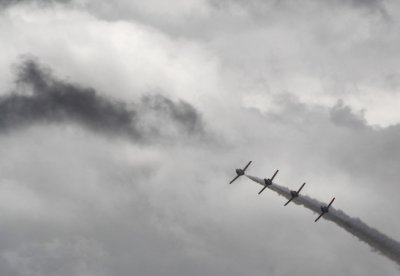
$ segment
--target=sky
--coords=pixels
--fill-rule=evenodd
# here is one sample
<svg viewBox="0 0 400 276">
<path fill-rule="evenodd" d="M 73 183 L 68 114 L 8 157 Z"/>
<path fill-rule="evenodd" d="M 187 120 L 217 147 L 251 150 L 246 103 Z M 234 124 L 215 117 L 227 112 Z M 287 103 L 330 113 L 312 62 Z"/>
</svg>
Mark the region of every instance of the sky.
<svg viewBox="0 0 400 276">
<path fill-rule="evenodd" d="M 344 1 L 202 0 L 149 1 L 39 0 L 1 0 L 0 5 L 0 227 L 0 274 L 13 276 L 200 275 L 398 275 L 399 266 L 324 218 L 314 223 L 317 214 L 294 204 L 284 207 L 285 199 L 267 190 L 258 196 L 260 186 L 244 177 L 229 185 L 236 169 L 254 161 L 246 173 L 262 178 L 271 176 L 276 169 L 280 170 L 274 181 L 292 190 L 307 182 L 302 193 L 326 203 L 335 195 L 334 207 L 362 220 L 395 240 L 400 240 L 399 202 L 400 154 L 400 70 L 397 66 L 400 58 L 400 4 L 393 0 Z"/>
</svg>

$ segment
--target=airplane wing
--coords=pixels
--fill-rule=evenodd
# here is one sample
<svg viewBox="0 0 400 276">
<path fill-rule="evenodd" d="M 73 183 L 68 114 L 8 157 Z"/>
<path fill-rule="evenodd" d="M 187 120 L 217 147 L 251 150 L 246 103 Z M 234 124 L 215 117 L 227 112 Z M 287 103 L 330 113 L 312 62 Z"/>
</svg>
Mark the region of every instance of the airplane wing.
<svg viewBox="0 0 400 276">
<path fill-rule="evenodd" d="M 302 190 L 306 183 L 303 183 L 302 185 L 297 192 L 298 193 L 300 193 L 301 189 Z"/>
<path fill-rule="evenodd" d="M 326 213 L 321 213 L 317 219 L 315 219 L 315 223 L 316 222 Z"/>
<path fill-rule="evenodd" d="M 334 197 L 328 205 L 327 208 L 329 208 L 334 201 L 335 199 Z"/>
<path fill-rule="evenodd" d="M 252 162 L 253 161 L 249 161 L 249 163 L 244 167 L 243 171 L 245 171 L 249 166 Z"/>
<path fill-rule="evenodd" d="M 228 183 L 231 184 L 232 184 L 238 177 L 239 179 L 239 175 L 237 176 Z"/>
<path fill-rule="evenodd" d="M 258 194 L 261 194 L 267 187 L 267 185 L 265 185 L 260 191 Z"/>
<path fill-rule="evenodd" d="M 271 180 L 271 183 L 275 177 L 279 171 L 280 170 L 276 170 L 276 171 L 272 177 Z"/>
<path fill-rule="evenodd" d="M 289 204 L 294 198 L 293 196 L 292 198 L 287 201 L 284 205 L 285 206 Z"/>
</svg>

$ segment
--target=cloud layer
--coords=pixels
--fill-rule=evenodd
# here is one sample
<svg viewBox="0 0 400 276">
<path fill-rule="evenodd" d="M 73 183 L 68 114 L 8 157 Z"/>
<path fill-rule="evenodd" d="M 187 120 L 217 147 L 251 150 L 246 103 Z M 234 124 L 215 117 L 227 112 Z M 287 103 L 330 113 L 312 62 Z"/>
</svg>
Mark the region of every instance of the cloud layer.
<svg viewBox="0 0 400 276">
<path fill-rule="evenodd" d="M 0 6 L 3 7 L 7 7 L 16 5 L 25 4 L 35 3 L 41 5 L 46 5 L 60 3 L 67 3 L 71 1 L 72 0 L 4 0 L 0 1 Z"/>
<path fill-rule="evenodd" d="M 397 275 L 398 267 L 330 223 L 313 223 L 308 211 L 291 204 L 284 209 L 282 199 L 268 192 L 259 197 L 255 186 L 243 178 L 228 186 L 236 168 L 253 159 L 249 173 L 266 177 L 279 168 L 278 182 L 293 188 L 306 181 L 304 192 L 322 200 L 336 196 L 335 205 L 398 240 L 398 184 L 399 175 L 398 74 L 398 4 L 394 1 L 278 1 L 223 1 L 185 0 L 174 6 L 160 0 L 103 2 L 86 0 L 63 5 L 38 5 L 27 2 L 9 6 L 0 15 L 1 52 L 0 69 L 0 208 L 0 274 L 9 275 L 246 275 Z M 26 59 L 10 72 L 10 65 L 26 53 L 38 59 Z"/>
</svg>

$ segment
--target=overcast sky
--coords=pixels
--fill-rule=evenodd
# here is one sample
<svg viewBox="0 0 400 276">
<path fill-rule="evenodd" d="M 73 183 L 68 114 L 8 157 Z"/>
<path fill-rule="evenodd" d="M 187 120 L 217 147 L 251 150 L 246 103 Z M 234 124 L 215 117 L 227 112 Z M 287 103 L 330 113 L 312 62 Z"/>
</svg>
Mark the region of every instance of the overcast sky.
<svg viewBox="0 0 400 276">
<path fill-rule="evenodd" d="M 400 241 L 399 201 L 400 157 L 400 35 L 400 4 L 394 0 L 277 1 L 253 0 L 133 0 L 100 1 L 90 0 L 1 0 L 0 8 L 0 275 L 37 276 L 217 275 L 398 275 L 398 266 L 324 218 L 314 224 L 315 214 L 293 204 L 283 207 L 285 199 L 267 190 L 259 197 L 260 186 L 243 177 L 231 185 L 227 184 L 235 175 L 234 169 L 253 161 L 247 173 L 260 177 L 270 177 L 276 168 L 280 170 L 275 182 L 294 190 L 307 181 L 302 192 L 324 202 L 336 196 L 335 207 Z"/>
</svg>

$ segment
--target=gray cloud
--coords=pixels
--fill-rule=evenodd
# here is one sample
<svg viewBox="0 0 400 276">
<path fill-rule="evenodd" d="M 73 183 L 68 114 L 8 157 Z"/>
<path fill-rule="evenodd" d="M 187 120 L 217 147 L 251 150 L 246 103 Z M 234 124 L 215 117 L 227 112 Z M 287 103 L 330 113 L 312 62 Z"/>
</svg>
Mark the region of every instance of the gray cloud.
<svg viewBox="0 0 400 276">
<path fill-rule="evenodd" d="M 377 9 L 382 9 L 382 8 L 384 5 L 385 0 L 352 0 L 348 2 L 352 3 L 354 6 L 367 7 Z M 341 2 L 344 4 L 346 4 L 347 1 L 338 1 Z"/>
<path fill-rule="evenodd" d="M 362 128 L 366 127 L 367 123 L 364 117 L 364 112 L 363 114 L 362 110 L 360 114 L 354 114 L 352 110 L 349 106 L 344 105 L 344 104 L 343 100 L 338 100 L 337 104 L 330 110 L 330 115 L 331 119 L 334 123 L 352 128 Z"/>
<path fill-rule="evenodd" d="M 327 108 L 316 105 L 302 103 L 295 97 L 284 97 L 280 96 L 277 103 L 283 111 L 278 114 L 267 114 L 268 121 L 272 131 L 285 125 L 284 129 L 291 134 L 286 136 L 284 131 L 280 132 L 287 145 L 297 151 L 300 156 L 313 152 L 307 158 L 324 158 L 324 163 L 347 174 L 357 177 L 359 183 L 350 183 L 356 187 L 367 187 L 371 188 L 378 183 L 387 189 L 382 192 L 391 194 L 396 190 L 397 181 L 400 177 L 400 172 L 397 168 L 397 160 L 400 155 L 400 124 L 394 124 L 387 127 L 381 127 L 368 124 L 364 117 L 365 110 L 355 111 L 342 100 L 338 100 L 334 106 Z M 275 127 L 274 121 L 278 122 Z"/>
<path fill-rule="evenodd" d="M 16 128 L 24 127 L 37 123 L 53 123 L 74 122 L 93 131 L 100 132 L 110 135 L 125 135 L 139 142 L 157 140 L 161 137 L 184 135 L 200 135 L 204 133 L 203 125 L 200 115 L 194 107 L 183 101 L 175 102 L 161 95 L 146 96 L 138 103 L 129 105 L 100 95 L 93 89 L 59 80 L 54 77 L 49 68 L 45 68 L 32 59 L 28 59 L 17 67 L 17 88 L 13 93 L 0 97 L 0 129 L 4 131 Z"/>
<path fill-rule="evenodd" d="M 310 182 L 306 192 L 314 195 L 318 187 L 337 193 L 337 208 L 343 208 L 355 193 L 373 187 L 377 176 L 372 175 L 370 180 L 352 184 L 342 189 L 347 183 L 335 183 L 335 175 L 351 168 L 346 164 L 326 164 L 333 158 L 346 156 L 351 163 L 358 157 L 351 150 L 355 143 L 366 144 L 359 139 L 365 134 L 364 130 L 331 122 L 330 110 L 299 103 L 291 96 L 285 102 L 281 97 L 280 104 L 285 110 L 273 117 L 249 110 L 232 110 L 232 114 L 243 118 L 229 123 L 223 131 L 232 131 L 233 138 L 252 134 L 234 145 L 234 149 L 200 149 L 196 147 L 157 147 L 157 156 L 149 165 L 145 150 L 136 151 L 135 162 L 118 161 L 126 150 L 113 141 L 98 142 L 96 137 L 81 138 L 75 134 L 47 128 L 43 130 L 30 129 L 22 135 L 0 137 L 2 143 L 1 176 L 14 179 L 13 186 L 23 186 L 33 190 L 46 207 L 34 220 L 28 220 L 20 213 L 8 215 L 18 221 L 2 221 L 2 270 L 16 276 L 30 269 L 39 275 L 54 273 L 61 275 L 90 272 L 97 275 L 124 275 L 135 273 L 142 275 L 244 275 L 287 274 L 308 275 L 312 272 L 328 275 L 337 275 L 340 270 L 336 267 L 339 262 L 348 270 L 348 275 L 358 275 L 361 271 L 367 275 L 374 275 L 382 270 L 388 273 L 395 271 L 390 262 L 361 246 L 348 235 L 339 231 L 329 223 L 322 222 L 316 227 L 312 221 L 316 217 L 293 206 L 284 209 L 282 199 L 267 193 L 262 197 L 257 197 L 258 188 L 242 178 L 234 185 L 226 184 L 238 160 L 251 156 L 255 161 L 249 172 L 262 176 L 267 175 L 271 166 L 280 166 L 279 182 L 290 186 L 302 178 Z M 376 208 L 375 197 L 361 198 L 354 205 L 365 202 Z M 322 266 L 308 260 L 332 260 Z M 20 200 L 29 202 L 29 198 L 19 191 Z M 369 263 L 361 268 L 353 266 L 354 262 L 364 264 L 367 259 Z M 364 161 L 379 167 L 371 156 Z M 351 208 L 352 215 L 360 215 L 360 209 Z M 389 217 L 394 214 L 382 208 L 383 215 Z M 35 208 L 31 208 L 28 217 L 35 216 Z M 317 175 L 325 175 L 324 181 L 317 181 Z M 59 212 L 69 215 L 59 218 Z M 12 206 L 18 207 L 21 203 L 15 202 Z M 157 101 L 149 106 L 159 106 Z M 349 116 L 355 116 L 350 108 Z M 46 137 L 46 143 L 38 142 Z M 61 272 L 53 264 L 59 264 Z M 387 199 L 396 199 L 394 194 Z M 49 170 L 54 172 L 49 178 Z M 17 161 L 14 156 L 21 156 Z"/>
<path fill-rule="evenodd" d="M 4 264 L 7 275 L 30 275 L 34 276 L 45 275 L 87 275 L 93 273 L 97 275 L 106 275 L 102 273 L 103 268 L 99 262 L 104 259 L 102 248 L 95 242 L 82 238 L 76 238 L 71 240 L 65 239 L 54 239 L 44 243 L 34 242 L 25 244 L 16 250 L 11 250 L 3 254 Z"/>
<path fill-rule="evenodd" d="M 284 0 L 285 1 L 269 0 L 265 1 L 259 0 L 252 0 L 248 1 L 240 0 L 223 0 L 221 1 L 213 0 L 208 1 L 214 6 L 218 8 L 226 8 L 233 4 L 243 6 L 241 7 L 248 8 L 253 12 L 257 12 L 257 9 L 261 9 L 262 12 L 271 11 L 272 9 L 285 7 L 288 8 L 298 6 L 306 7 L 311 4 L 312 5 L 317 4 L 323 6 L 342 6 L 344 7 L 349 6 L 357 8 L 367 8 L 373 10 L 381 11 L 384 7 L 384 0 L 355 0 L 347 1 L 343 0 L 327 1 L 324 2 L 320 1 L 310 1 L 299 4 L 301 2 L 296 2 Z"/>
<path fill-rule="evenodd" d="M 156 112 L 166 116 L 172 120 L 179 123 L 183 131 L 190 133 L 201 133 L 204 131 L 201 119 L 197 111 L 193 106 L 186 102 L 182 101 L 175 103 L 171 100 L 162 95 L 148 96 L 148 95 L 143 97 L 142 102 L 146 108 L 148 108 Z"/>
<path fill-rule="evenodd" d="M 0 6 L 5 7 L 22 4 L 27 3 L 34 3 L 46 5 L 58 3 L 67 3 L 72 1 L 70 0 L 0 0 Z"/>
<path fill-rule="evenodd" d="M 335 206 L 345 209 L 398 240 L 396 212 L 399 208 L 398 187 L 399 125 L 379 129 L 364 123 L 370 108 L 360 103 L 353 109 L 345 95 L 354 96 L 362 85 L 342 86 L 344 80 L 368 83 L 380 74 L 396 76 L 396 25 L 386 29 L 379 16 L 353 4 L 329 4 L 325 1 L 291 1 L 292 5 L 280 5 L 268 10 L 268 1 L 247 1 L 254 6 L 244 9 L 235 5 L 209 10 L 205 1 L 181 1 L 199 4 L 171 14 L 165 1 L 136 2 L 123 0 L 110 4 L 93 1 L 88 13 L 104 12 L 100 21 L 86 12 L 57 10 L 53 17 L 51 9 L 43 11 L 20 10 L 21 18 L 7 17 L 3 33 L 10 33 L 4 41 L 4 53 L 16 48 L 17 41 L 28 46 L 15 51 L 35 53 L 57 69 L 79 77 L 79 84 L 96 84 L 96 91 L 54 77 L 50 70 L 39 65 L 40 77 L 49 76 L 43 86 L 53 93 L 60 84 L 93 94 L 95 105 L 89 115 L 57 101 L 52 108 L 30 120 L 29 113 L 8 111 L 17 121 L 4 119 L 3 130 L 21 129 L 0 137 L 0 202 L 2 210 L 0 244 L 1 274 L 14 276 L 38 274 L 153 275 L 362 275 L 399 274 L 394 265 L 325 220 L 315 227 L 312 215 L 297 206 L 283 207 L 282 199 L 269 193 L 257 198 L 257 187 L 243 178 L 233 185 L 227 184 L 235 167 L 251 158 L 254 162 L 249 173 L 266 177 L 276 168 L 282 169 L 277 181 L 291 188 L 301 181 L 307 181 L 305 193 L 324 201 L 336 195 Z M 129 104 L 104 96 L 103 92 L 114 93 L 111 87 L 125 81 L 132 87 L 132 76 L 163 88 L 166 95 L 189 93 L 192 104 L 203 101 L 201 110 L 206 123 L 219 130 L 225 147 L 199 147 L 199 143 L 183 144 L 181 136 L 197 137 L 204 128 L 201 117 L 190 104 L 178 101 L 172 96 L 150 95 Z M 171 60 L 182 57 L 185 62 L 178 70 L 167 61 L 167 66 L 159 67 L 160 57 L 145 47 L 131 50 L 141 58 L 137 70 L 127 71 L 136 61 L 119 47 L 142 39 L 140 33 L 155 32 L 142 24 L 154 26 L 158 35 L 166 36 L 173 45 L 150 41 L 147 45 L 159 44 L 161 52 L 166 46 Z M 189 69 L 192 65 L 202 72 L 207 68 L 177 45 L 176 41 L 190 44 L 214 55 L 221 67 L 190 85 L 194 89 L 181 89 L 171 72 L 183 81 L 198 75 Z M 30 81 L 20 81 L 12 94 L 1 97 L 7 101 L 13 95 L 32 105 L 33 99 L 43 97 L 31 87 L 41 86 Z M 326 96 L 330 76 L 336 80 L 338 95 L 322 107 L 317 96 L 306 93 L 316 91 Z M 153 144 L 145 146 L 116 139 L 103 139 L 107 136 L 131 138 L 140 141 L 177 140 L 175 144 Z M 201 83 L 214 78 L 218 84 L 206 95 L 201 95 Z M 99 110 L 111 112 L 104 122 L 105 129 L 92 118 Z M 120 31 L 135 40 L 120 40 L 110 29 Z M 109 121 L 120 116 L 128 120 L 114 128 Z M 379 108 L 379 97 L 372 92 L 373 105 Z M 298 82 L 288 87 L 293 71 Z M 138 136 L 125 129 L 125 125 L 139 131 Z M 112 66 L 114 59 L 124 61 L 121 66 Z M 133 27 L 119 19 L 133 20 Z M 103 21 L 108 15 L 118 22 Z M 111 66 L 116 79 L 107 74 Z M 32 24 L 32 16 L 43 24 Z M 128 90 L 124 98 L 136 95 Z M 68 30 L 72 25 L 78 36 Z M 357 111 L 365 107 L 365 113 Z M 61 15 L 63 24 L 58 25 Z"/>
</svg>

